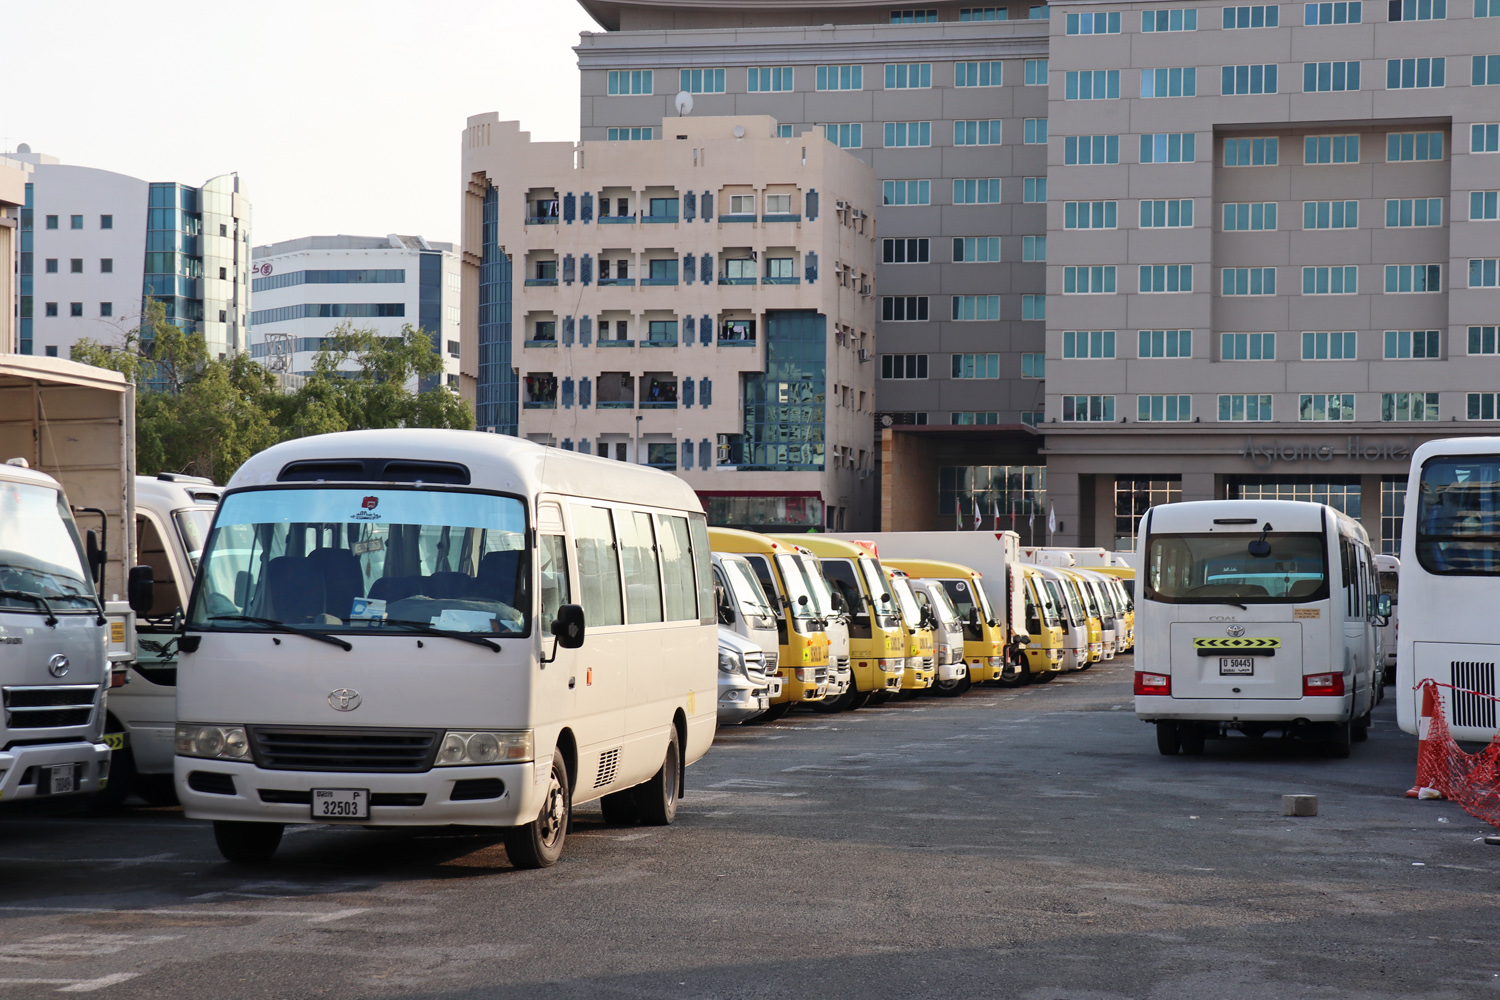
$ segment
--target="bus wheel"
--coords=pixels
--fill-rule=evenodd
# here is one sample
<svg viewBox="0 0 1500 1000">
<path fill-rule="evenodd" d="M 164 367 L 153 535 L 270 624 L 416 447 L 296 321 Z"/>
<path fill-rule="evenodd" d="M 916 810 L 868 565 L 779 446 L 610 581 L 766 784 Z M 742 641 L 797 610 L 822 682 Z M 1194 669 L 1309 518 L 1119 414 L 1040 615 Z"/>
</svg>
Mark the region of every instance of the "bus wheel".
<svg viewBox="0 0 1500 1000">
<path fill-rule="evenodd" d="M 820 714 L 833 714 L 854 708 L 854 702 L 858 695 L 856 684 L 851 677 L 850 686 L 844 693 L 834 698 L 826 698 L 820 701 L 811 703 L 811 709 Z"/>
<path fill-rule="evenodd" d="M 883 690 L 870 693 L 867 704 L 877 706 L 885 704 L 891 699 L 891 693 L 887 690 Z"/>
<path fill-rule="evenodd" d="M 1182 746 L 1177 723 L 1168 719 L 1155 722 L 1158 751 L 1163 755 L 1176 755 Z"/>
<path fill-rule="evenodd" d="M 680 744 L 677 730 L 674 725 L 669 732 L 669 739 L 662 767 L 653 778 L 635 789 L 642 821 L 648 825 L 662 826 L 671 824 L 674 820 L 679 799 L 680 780 L 682 768 Z"/>
<path fill-rule="evenodd" d="M 965 682 L 966 678 L 943 681 L 936 681 L 930 690 L 932 694 L 948 697 L 956 697 L 963 694 L 967 689 Z"/>
<path fill-rule="evenodd" d="M 213 826 L 216 843 L 223 857 L 234 864 L 257 865 L 267 863 L 275 852 L 283 836 L 284 825 L 279 823 L 214 821 Z"/>
<path fill-rule="evenodd" d="M 1027 682 L 1033 684 L 1044 684 L 1049 683 L 1059 675 L 1059 671 L 1048 671 L 1029 673 Z"/>
<path fill-rule="evenodd" d="M 1350 756 L 1354 725 L 1352 720 L 1331 724 L 1332 732 L 1324 744 L 1327 756 L 1337 759 L 1344 759 Z"/>
<path fill-rule="evenodd" d="M 548 867 L 555 863 L 561 855 L 571 816 L 571 803 L 567 772 L 560 753 L 553 753 L 550 778 L 543 803 L 535 820 L 523 825 L 509 828 L 505 834 L 504 841 L 509 859 L 516 868 L 529 869 Z"/>
<path fill-rule="evenodd" d="M 859 691 L 851 681 L 850 693 L 853 697 L 848 707 L 850 711 L 863 708 L 871 702 L 872 693 L 868 691 Z"/>
<path fill-rule="evenodd" d="M 1026 665 L 1007 658 L 1004 662 L 1001 673 L 996 680 L 1001 687 L 1010 688 L 1022 686 L 1028 683 L 1030 679 Z"/>
<path fill-rule="evenodd" d="M 633 789 L 626 790 L 605 795 L 600 801 L 604 821 L 611 826 L 632 826 L 640 821 L 640 809 Z"/>
<path fill-rule="evenodd" d="M 1205 733 L 1202 728 L 1194 726 L 1179 728 L 1179 740 L 1182 753 L 1186 755 L 1200 755 L 1204 752 L 1205 744 Z"/>
<path fill-rule="evenodd" d="M 133 789 L 137 774 L 131 750 L 127 747 L 120 750 L 112 751 L 110 759 L 109 782 L 104 790 L 95 794 L 89 805 L 89 812 L 94 815 L 102 815 L 118 811 Z"/>
<path fill-rule="evenodd" d="M 794 706 L 793 702 L 788 701 L 777 705 L 773 705 L 764 712 L 747 722 L 757 724 L 775 722 L 786 716 Z"/>
<path fill-rule="evenodd" d="M 1369 737 L 1369 730 L 1372 720 L 1373 707 L 1365 715 L 1353 721 L 1351 727 L 1351 742 L 1366 742 Z"/>
</svg>

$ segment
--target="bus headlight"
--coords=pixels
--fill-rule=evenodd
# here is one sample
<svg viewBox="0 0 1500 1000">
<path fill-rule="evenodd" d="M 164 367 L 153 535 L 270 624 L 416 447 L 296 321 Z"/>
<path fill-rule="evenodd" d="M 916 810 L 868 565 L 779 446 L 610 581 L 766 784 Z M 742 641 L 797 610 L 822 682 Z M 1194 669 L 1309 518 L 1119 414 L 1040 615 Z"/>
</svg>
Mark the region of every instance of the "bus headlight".
<svg viewBox="0 0 1500 1000">
<path fill-rule="evenodd" d="M 730 647 L 720 645 L 718 657 L 718 668 L 721 673 L 728 674 L 746 674 L 744 660 L 739 652 Z"/>
<path fill-rule="evenodd" d="M 899 675 L 904 672 L 904 660 L 900 658 L 882 658 L 877 660 L 877 665 L 882 672 Z"/>
<path fill-rule="evenodd" d="M 247 759 L 250 755 L 247 735 L 244 727 L 178 723 L 175 728 L 175 750 L 178 755 L 211 759 Z"/>
<path fill-rule="evenodd" d="M 518 763 L 532 760 L 534 755 L 533 735 L 531 731 L 509 732 L 468 732 L 454 731 L 446 733 L 441 743 L 435 764 L 437 766 L 474 765 L 500 763 Z"/>
</svg>

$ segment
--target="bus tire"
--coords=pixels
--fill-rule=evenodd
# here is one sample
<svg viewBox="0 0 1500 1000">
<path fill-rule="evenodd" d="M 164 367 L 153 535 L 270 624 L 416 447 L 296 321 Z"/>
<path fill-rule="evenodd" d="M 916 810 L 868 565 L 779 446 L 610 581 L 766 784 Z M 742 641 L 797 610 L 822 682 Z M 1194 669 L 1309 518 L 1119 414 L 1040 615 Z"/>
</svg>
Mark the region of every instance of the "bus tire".
<svg viewBox="0 0 1500 1000">
<path fill-rule="evenodd" d="M 1351 728 L 1351 742 L 1364 742 L 1368 740 L 1370 727 L 1372 720 L 1373 706 L 1365 715 L 1353 721 Z"/>
<path fill-rule="evenodd" d="M 1177 723 L 1170 720 L 1160 720 L 1155 723 L 1157 744 L 1160 754 L 1169 756 L 1178 754 L 1181 747 L 1181 740 Z"/>
<path fill-rule="evenodd" d="M 513 866 L 522 869 L 536 869 L 552 866 L 561 855 L 571 817 L 571 798 L 567 771 L 560 752 L 552 755 L 550 778 L 544 800 L 536 818 L 532 822 L 507 829 L 504 838 L 507 854 Z"/>
<path fill-rule="evenodd" d="M 1059 671 L 1053 671 L 1049 670 L 1047 671 L 1030 673 L 1028 683 L 1035 684 L 1044 684 L 1049 683 L 1059 675 Z"/>
<path fill-rule="evenodd" d="M 1007 657 L 1002 666 L 1000 676 L 995 679 L 998 685 L 1004 688 L 1012 688 L 1022 686 L 1030 682 L 1032 678 L 1024 662 L 1015 662 Z"/>
<path fill-rule="evenodd" d="M 88 810 L 91 815 L 102 815 L 118 811 L 132 791 L 135 783 L 137 774 L 131 750 L 127 747 L 120 750 L 112 751 L 110 758 L 109 780 L 105 789 L 92 796 Z"/>
<path fill-rule="evenodd" d="M 811 707 L 817 714 L 833 714 L 852 709 L 858 693 L 856 684 L 852 677 L 849 687 L 843 694 L 811 703 Z"/>
<path fill-rule="evenodd" d="M 642 822 L 647 825 L 660 826 L 670 825 L 675 818 L 679 799 L 682 771 L 681 751 L 677 729 L 675 725 L 669 729 L 669 738 L 662 768 L 649 780 L 635 788 L 635 792 Z"/>
<path fill-rule="evenodd" d="M 1336 759 L 1344 759 L 1350 756 L 1354 725 L 1352 720 L 1331 724 L 1332 732 L 1324 744 L 1326 755 Z"/>
<path fill-rule="evenodd" d="M 279 823 L 227 821 L 213 821 L 215 841 L 222 856 L 231 863 L 246 865 L 261 865 L 269 861 L 276 851 L 283 836 L 284 825 Z"/>
<path fill-rule="evenodd" d="M 1201 727 L 1193 726 L 1179 727 L 1179 740 L 1181 751 L 1184 755 L 1202 755 L 1204 751 L 1206 736 L 1205 732 Z"/>
<path fill-rule="evenodd" d="M 764 712 L 747 721 L 756 724 L 768 723 L 777 721 L 788 715 L 794 706 L 793 702 L 788 701 L 777 705 L 773 705 Z"/>
<path fill-rule="evenodd" d="M 966 691 L 972 682 L 966 684 L 967 677 L 944 681 L 935 681 L 933 686 L 930 690 L 932 694 L 947 697 L 958 697 Z"/>
<path fill-rule="evenodd" d="M 625 790 L 605 795 L 600 801 L 604 821 L 610 826 L 634 826 L 640 821 L 640 810 L 633 789 Z"/>
</svg>

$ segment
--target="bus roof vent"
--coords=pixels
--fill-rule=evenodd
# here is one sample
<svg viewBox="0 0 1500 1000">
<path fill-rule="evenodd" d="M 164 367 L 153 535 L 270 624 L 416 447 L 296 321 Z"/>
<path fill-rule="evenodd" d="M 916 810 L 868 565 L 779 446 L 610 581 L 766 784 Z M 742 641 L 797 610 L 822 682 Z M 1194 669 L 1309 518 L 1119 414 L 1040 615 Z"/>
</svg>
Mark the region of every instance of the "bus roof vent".
<svg viewBox="0 0 1500 1000">
<path fill-rule="evenodd" d="M 362 458 L 364 459 L 347 459 L 309 460 L 290 463 L 283 468 L 278 477 L 279 482 L 417 482 L 447 485 L 468 485 L 471 481 L 469 469 L 463 464 L 405 459 Z"/>
</svg>

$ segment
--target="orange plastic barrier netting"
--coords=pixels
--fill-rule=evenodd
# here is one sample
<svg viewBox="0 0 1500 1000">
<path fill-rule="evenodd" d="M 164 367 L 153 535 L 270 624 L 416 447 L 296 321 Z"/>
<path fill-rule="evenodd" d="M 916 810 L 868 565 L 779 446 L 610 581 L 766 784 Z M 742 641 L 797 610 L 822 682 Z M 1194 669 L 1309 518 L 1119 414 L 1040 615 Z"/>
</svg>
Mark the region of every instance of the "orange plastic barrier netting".
<svg viewBox="0 0 1500 1000">
<path fill-rule="evenodd" d="M 1432 791 L 1456 803 L 1468 813 L 1494 826 L 1500 827 L 1500 742 L 1492 742 L 1479 753 L 1469 754 L 1461 749 L 1452 737 L 1445 718 L 1437 687 L 1453 687 L 1427 678 L 1418 685 L 1422 700 L 1421 714 L 1418 720 L 1419 748 L 1415 786 L 1406 792 L 1409 797 L 1433 797 Z M 1484 697 L 1490 697 L 1478 692 L 1468 692 Z"/>
</svg>

